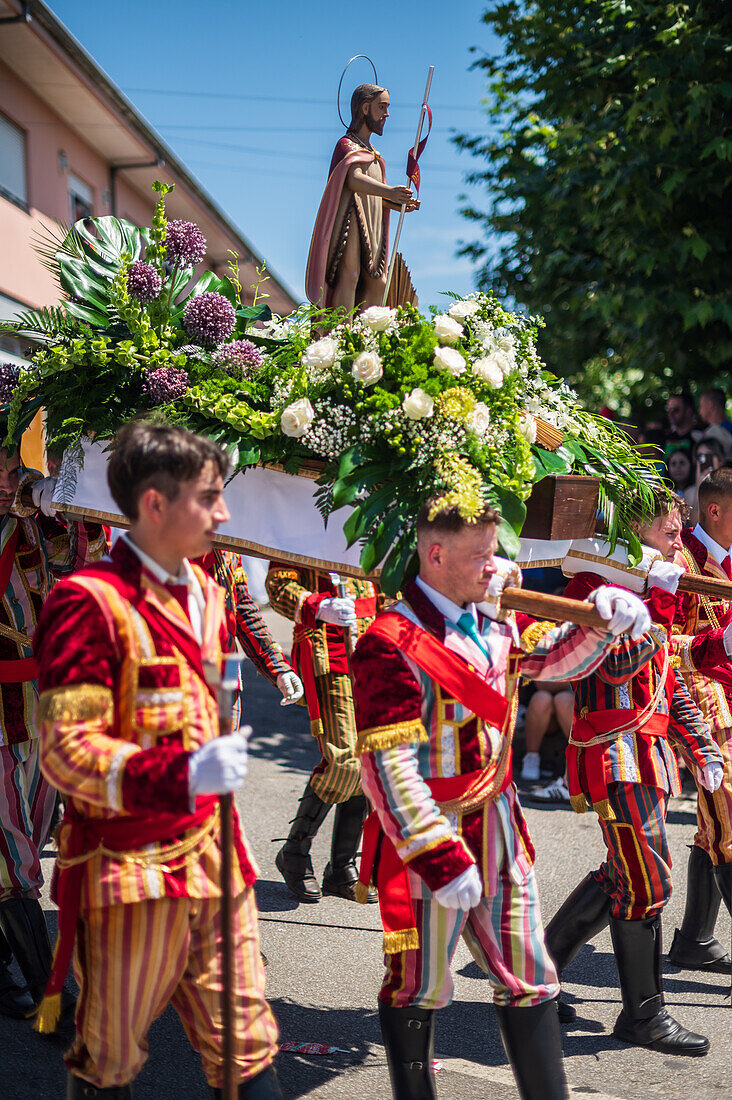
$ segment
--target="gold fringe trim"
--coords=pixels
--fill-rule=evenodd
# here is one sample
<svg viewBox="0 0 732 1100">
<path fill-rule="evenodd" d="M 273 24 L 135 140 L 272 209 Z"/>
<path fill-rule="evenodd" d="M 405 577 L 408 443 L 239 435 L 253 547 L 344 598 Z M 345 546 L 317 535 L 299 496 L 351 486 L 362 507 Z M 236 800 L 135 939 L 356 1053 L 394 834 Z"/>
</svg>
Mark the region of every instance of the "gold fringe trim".
<svg viewBox="0 0 732 1100">
<path fill-rule="evenodd" d="M 563 433 L 541 417 L 535 416 L 534 418 L 536 426 L 536 441 L 538 445 L 549 451 L 553 452 L 557 450 L 564 440 L 564 435 Z"/>
<path fill-rule="evenodd" d="M 359 732 L 357 751 L 358 755 L 368 752 L 387 750 L 402 744 L 420 744 L 428 741 L 428 735 L 421 721 L 416 719 L 411 721 L 370 728 Z"/>
<path fill-rule="evenodd" d="M 611 807 L 607 798 L 603 800 L 593 804 L 592 808 L 602 820 L 609 821 L 616 820 L 614 812 Z"/>
<path fill-rule="evenodd" d="M 361 904 L 367 904 L 368 900 L 369 888 L 368 884 L 358 881 L 355 886 L 354 891 L 355 901 Z"/>
<path fill-rule="evenodd" d="M 520 646 L 524 653 L 529 654 L 533 652 L 543 635 L 553 628 L 556 624 L 545 621 L 532 623 L 520 636 Z"/>
<path fill-rule="evenodd" d="M 102 718 L 105 723 L 111 723 L 113 716 L 113 697 L 111 689 L 98 685 L 82 684 L 69 687 L 61 687 L 44 692 L 39 699 L 37 717 L 38 723 L 51 722 L 82 722 Z"/>
<path fill-rule="evenodd" d="M 383 938 L 383 948 L 385 954 L 396 954 L 410 950 L 417 950 L 419 946 L 419 936 L 416 928 L 411 928 L 394 932 L 385 932 Z"/>
<path fill-rule="evenodd" d="M 574 812 L 579 814 L 587 812 L 589 809 L 589 804 L 584 794 L 577 795 L 570 796 L 570 803 Z"/>
<path fill-rule="evenodd" d="M 53 1034 L 56 1030 L 61 1014 L 61 992 L 50 996 L 44 997 L 33 1021 L 32 1028 L 37 1032 L 41 1034 Z"/>
</svg>

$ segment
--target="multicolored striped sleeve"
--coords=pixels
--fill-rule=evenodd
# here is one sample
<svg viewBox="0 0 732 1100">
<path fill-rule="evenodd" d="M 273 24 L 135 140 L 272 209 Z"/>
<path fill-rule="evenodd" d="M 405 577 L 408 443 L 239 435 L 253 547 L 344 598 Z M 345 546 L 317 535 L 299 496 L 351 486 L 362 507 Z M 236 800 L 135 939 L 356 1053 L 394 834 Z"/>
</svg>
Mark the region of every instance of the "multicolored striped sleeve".
<svg viewBox="0 0 732 1100">
<path fill-rule="evenodd" d="M 233 579 L 236 602 L 236 622 L 237 638 L 245 652 L 260 673 L 264 674 L 274 685 L 281 674 L 292 671 L 292 667 L 286 658 L 280 646 L 275 642 L 249 589 L 243 568 L 234 569 Z"/>
<path fill-rule="evenodd" d="M 402 861 L 418 874 L 432 891 L 438 890 L 476 862 L 464 842 L 452 829 L 447 818 L 441 813 L 419 771 L 416 744 L 402 744 L 386 750 L 364 753 L 361 758 L 363 789 L 377 813 L 382 829 L 392 842 Z"/>
<path fill-rule="evenodd" d="M 536 638 L 530 636 L 530 630 L 523 630 L 521 637 L 521 675 L 532 680 L 545 682 L 581 679 L 595 671 L 603 660 L 613 637 L 606 632 L 569 623 L 551 627 L 547 624 L 535 624 L 547 628 Z"/>
<path fill-rule="evenodd" d="M 674 689 L 670 710 L 669 739 L 683 756 L 688 765 L 700 768 L 711 762 L 723 763 L 719 748 L 711 735 L 711 730 L 698 706 L 692 699 L 688 689 L 681 676 L 673 669 L 668 673 L 674 677 Z"/>
<path fill-rule="evenodd" d="M 652 629 L 635 641 L 626 636 L 616 640 L 607 651 L 600 666 L 596 671 L 596 675 L 607 684 L 615 686 L 627 683 L 643 668 L 666 643 L 665 631 L 660 628 L 650 628 Z"/>
</svg>

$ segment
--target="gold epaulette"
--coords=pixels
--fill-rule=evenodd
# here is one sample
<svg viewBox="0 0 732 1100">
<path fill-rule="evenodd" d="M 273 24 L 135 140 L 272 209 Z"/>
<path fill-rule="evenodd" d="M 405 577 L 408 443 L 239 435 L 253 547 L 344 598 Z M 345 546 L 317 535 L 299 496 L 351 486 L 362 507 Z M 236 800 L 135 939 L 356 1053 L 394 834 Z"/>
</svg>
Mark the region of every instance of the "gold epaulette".
<svg viewBox="0 0 732 1100">
<path fill-rule="evenodd" d="M 359 732 L 357 751 L 359 755 L 367 752 L 382 751 L 404 744 L 420 744 L 428 741 L 428 735 L 421 720 L 415 720 L 368 728 Z"/>
<path fill-rule="evenodd" d="M 45 722 L 83 722 L 101 719 L 107 724 L 111 723 L 113 718 L 113 695 L 110 689 L 100 685 L 81 684 L 70 686 L 64 686 L 46 691 L 40 696 L 37 713 L 37 721 L 41 724 Z"/>
</svg>

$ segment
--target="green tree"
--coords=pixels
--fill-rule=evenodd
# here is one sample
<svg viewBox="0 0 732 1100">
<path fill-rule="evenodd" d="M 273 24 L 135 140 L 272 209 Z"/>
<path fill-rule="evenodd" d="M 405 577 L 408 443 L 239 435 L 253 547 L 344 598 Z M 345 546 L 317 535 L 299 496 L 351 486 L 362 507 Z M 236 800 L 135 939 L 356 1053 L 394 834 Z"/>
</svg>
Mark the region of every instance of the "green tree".
<svg viewBox="0 0 732 1100">
<path fill-rule="evenodd" d="M 662 398 L 670 388 L 727 383 L 732 359 L 732 302 L 729 264 L 732 224 L 732 5 L 728 0 L 689 0 L 685 3 L 656 0 L 509 0 L 491 5 L 482 19 L 500 40 L 501 52 L 474 62 L 486 72 L 489 127 L 484 135 L 455 137 L 458 145 L 487 163 L 467 177 L 487 190 L 487 208 L 468 207 L 461 212 L 481 229 L 481 237 L 460 250 L 480 262 L 479 283 L 546 317 L 541 349 L 551 368 L 583 389 L 583 374 L 596 379 L 604 369 L 636 411 Z"/>
</svg>

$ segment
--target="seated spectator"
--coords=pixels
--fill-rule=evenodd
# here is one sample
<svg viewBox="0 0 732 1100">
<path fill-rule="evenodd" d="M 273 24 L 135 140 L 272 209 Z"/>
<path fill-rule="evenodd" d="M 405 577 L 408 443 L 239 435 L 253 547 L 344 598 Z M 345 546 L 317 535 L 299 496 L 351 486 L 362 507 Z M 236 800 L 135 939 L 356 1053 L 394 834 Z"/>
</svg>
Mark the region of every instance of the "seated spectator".
<svg viewBox="0 0 732 1100">
<path fill-rule="evenodd" d="M 526 707 L 524 726 L 526 742 L 526 752 L 523 760 L 520 780 L 527 782 L 537 782 L 542 778 L 540 748 L 545 735 L 551 730 L 558 727 L 567 739 L 571 730 L 574 700 L 574 694 L 570 685 L 565 682 L 550 683 L 541 684 L 531 696 Z"/>
</svg>

